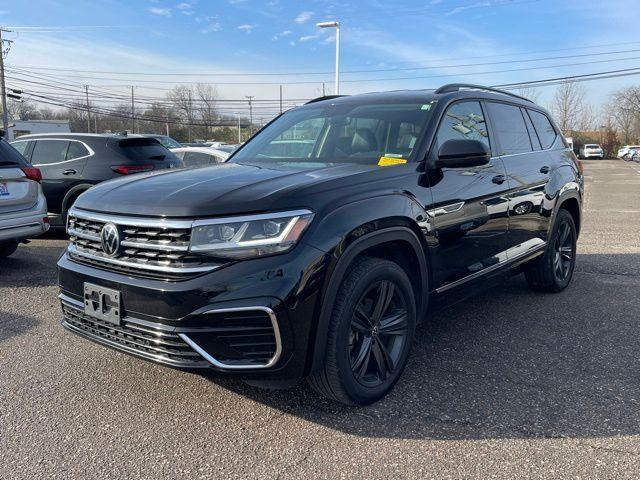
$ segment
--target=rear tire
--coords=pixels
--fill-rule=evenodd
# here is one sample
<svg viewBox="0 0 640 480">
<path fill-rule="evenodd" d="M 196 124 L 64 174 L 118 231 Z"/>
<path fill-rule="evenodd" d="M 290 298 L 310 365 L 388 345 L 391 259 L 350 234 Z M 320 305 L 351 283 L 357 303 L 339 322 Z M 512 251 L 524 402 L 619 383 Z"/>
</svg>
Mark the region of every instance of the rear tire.
<svg viewBox="0 0 640 480">
<path fill-rule="evenodd" d="M 16 242 L 10 242 L 12 243 L 8 243 L 0 244 L 0 259 L 2 258 L 6 258 L 13 254 L 17 249 L 18 247 L 18 243 Z"/>
<path fill-rule="evenodd" d="M 411 282 L 403 269 L 395 263 L 384 259 L 363 257 L 353 264 L 343 280 L 333 307 L 328 334 L 326 352 L 322 369 L 309 375 L 308 382 L 320 394 L 332 400 L 349 405 L 366 405 L 378 401 L 391 390 L 399 378 L 406 365 L 414 335 L 416 320 L 416 304 Z"/>
<path fill-rule="evenodd" d="M 525 277 L 531 289 L 535 291 L 550 292 L 559 292 L 565 289 L 571 281 L 575 265 L 576 254 L 577 232 L 572 215 L 566 209 L 560 209 L 558 213 L 543 256 L 537 258 L 530 263 L 525 270 Z"/>
</svg>

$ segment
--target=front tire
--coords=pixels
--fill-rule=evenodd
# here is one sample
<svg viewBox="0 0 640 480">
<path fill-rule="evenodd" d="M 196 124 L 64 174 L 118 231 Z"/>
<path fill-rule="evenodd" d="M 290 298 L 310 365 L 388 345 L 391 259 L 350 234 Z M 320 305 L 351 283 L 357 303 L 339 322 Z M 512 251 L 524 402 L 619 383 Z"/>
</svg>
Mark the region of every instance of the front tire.
<svg viewBox="0 0 640 480">
<path fill-rule="evenodd" d="M 308 381 L 315 390 L 329 399 L 349 405 L 365 405 L 373 403 L 385 396 L 394 386 L 405 367 L 413 340 L 416 321 L 416 301 L 410 280 L 404 270 L 396 263 L 383 259 L 363 257 L 353 265 L 342 282 L 334 304 L 328 333 L 326 354 L 322 368 L 309 376 Z"/>
<path fill-rule="evenodd" d="M 16 242 L 12 242 L 10 243 L 0 244 L 0 259 L 9 257 L 11 255 L 16 251 L 18 247 L 18 243 Z"/>
<path fill-rule="evenodd" d="M 543 256 L 536 259 L 525 269 L 525 277 L 530 287 L 535 291 L 554 292 L 559 292 L 565 289 L 571 281 L 575 265 L 577 237 L 577 230 L 572 216 L 566 209 L 559 209 L 557 216 Z"/>
</svg>

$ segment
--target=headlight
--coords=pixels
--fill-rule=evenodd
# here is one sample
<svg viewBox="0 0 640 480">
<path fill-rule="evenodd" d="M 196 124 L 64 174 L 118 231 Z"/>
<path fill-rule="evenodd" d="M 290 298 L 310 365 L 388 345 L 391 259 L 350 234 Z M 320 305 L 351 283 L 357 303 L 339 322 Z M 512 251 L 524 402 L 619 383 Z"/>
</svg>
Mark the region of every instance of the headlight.
<svg viewBox="0 0 640 480">
<path fill-rule="evenodd" d="M 313 218 L 313 213 L 308 210 L 294 211 L 197 221 L 193 225 L 191 239 L 190 250 L 195 253 L 235 259 L 243 259 L 283 252 L 292 249 Z"/>
</svg>

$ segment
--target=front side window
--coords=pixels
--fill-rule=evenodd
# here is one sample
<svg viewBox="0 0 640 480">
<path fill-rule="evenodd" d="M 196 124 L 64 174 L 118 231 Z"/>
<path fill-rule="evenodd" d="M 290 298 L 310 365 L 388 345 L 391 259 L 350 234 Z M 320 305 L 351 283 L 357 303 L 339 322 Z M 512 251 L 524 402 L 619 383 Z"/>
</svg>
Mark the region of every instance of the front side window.
<svg viewBox="0 0 640 480">
<path fill-rule="evenodd" d="M 506 104 L 491 102 L 487 102 L 488 109 L 492 119 L 496 137 L 500 145 L 500 155 L 506 155 L 530 152 L 533 150 L 531 142 L 527 128 L 519 107 Z"/>
<path fill-rule="evenodd" d="M 57 163 L 65 161 L 69 142 L 65 140 L 37 140 L 33 151 L 31 160 L 33 165 L 44 165 Z"/>
<path fill-rule="evenodd" d="M 490 149 L 490 145 L 485 118 L 480 103 L 476 101 L 464 101 L 455 103 L 447 108 L 440 125 L 437 134 L 437 146 L 438 150 L 446 141 L 458 139 L 475 140 L 481 141 Z"/>
<path fill-rule="evenodd" d="M 261 163 L 265 162 L 286 163 L 355 163 L 376 165 L 384 156 L 410 160 L 420 137 L 431 115 L 433 102 L 423 103 L 411 102 L 375 103 L 367 104 L 341 101 L 335 103 L 327 102 L 306 106 L 286 113 L 259 133 L 232 158 L 230 162 L 249 163 Z"/>
<path fill-rule="evenodd" d="M 557 134 L 549 119 L 543 114 L 533 110 L 527 110 L 540 140 L 543 149 L 548 149 L 554 144 Z"/>
</svg>

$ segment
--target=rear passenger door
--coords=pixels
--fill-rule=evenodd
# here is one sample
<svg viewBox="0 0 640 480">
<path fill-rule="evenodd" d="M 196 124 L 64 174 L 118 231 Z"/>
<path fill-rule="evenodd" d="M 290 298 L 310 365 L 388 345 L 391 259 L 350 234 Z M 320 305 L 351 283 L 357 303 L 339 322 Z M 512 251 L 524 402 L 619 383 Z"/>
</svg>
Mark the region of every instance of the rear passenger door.
<svg viewBox="0 0 640 480">
<path fill-rule="evenodd" d="M 85 165 L 90 152 L 82 142 L 63 139 L 37 139 L 31 155 L 31 163 L 42 171 L 42 188 L 48 203 L 49 211 L 53 213 L 62 213 L 62 205 L 65 195 L 72 187 L 80 182 Z"/>
<path fill-rule="evenodd" d="M 551 156 L 543 149 L 527 110 L 519 106 L 506 103 L 487 101 L 486 104 L 495 137 L 499 155 L 503 161 L 507 172 L 510 191 L 508 195 L 509 205 L 509 234 L 508 239 L 509 249 L 507 253 L 511 259 L 545 245 L 549 214 L 544 209 L 545 193 L 551 170 Z"/>
</svg>

